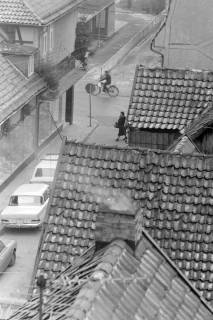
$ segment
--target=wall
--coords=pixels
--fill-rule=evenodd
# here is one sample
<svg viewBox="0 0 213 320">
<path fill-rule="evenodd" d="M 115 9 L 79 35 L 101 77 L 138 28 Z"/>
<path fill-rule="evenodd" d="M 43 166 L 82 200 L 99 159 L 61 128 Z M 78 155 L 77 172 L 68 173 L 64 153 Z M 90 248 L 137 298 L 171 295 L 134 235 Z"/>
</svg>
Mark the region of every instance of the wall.
<svg viewBox="0 0 213 320">
<path fill-rule="evenodd" d="M 213 69 L 213 11 L 212 0 L 171 0 L 170 4 L 170 8 L 165 27 L 161 31 L 157 36 L 155 40 L 155 49 L 162 49 L 164 56 L 164 67 L 173 68 Z"/>
<path fill-rule="evenodd" d="M 195 145 L 197 146 L 199 151 L 206 154 L 213 154 L 213 128 L 213 127 L 206 130 L 198 137 L 194 140 Z"/>
<path fill-rule="evenodd" d="M 52 25 L 53 31 L 53 43 L 54 43 L 52 52 L 50 50 L 48 45 L 48 51 L 47 56 L 50 57 L 52 62 L 57 63 L 64 59 L 65 57 L 69 55 L 74 51 L 75 39 L 75 33 L 77 21 L 77 9 L 58 20 Z M 50 33 L 48 28 L 47 37 L 47 41 L 49 45 L 50 39 Z M 41 42 L 42 44 L 42 40 L 41 38 Z"/>
<path fill-rule="evenodd" d="M 138 145 L 145 148 L 157 149 L 164 150 L 168 149 L 168 148 L 180 135 L 178 131 L 166 130 L 140 130 L 130 129 L 128 139 L 128 143 L 130 146 L 133 145 Z"/>
<path fill-rule="evenodd" d="M 20 29 L 20 31 L 22 38 L 23 41 L 32 41 L 32 43 L 30 44 L 24 44 L 27 45 L 33 46 L 37 48 L 39 47 L 39 33 L 40 29 L 38 28 L 33 27 L 29 27 L 21 26 Z M 19 40 L 18 35 L 16 30 L 15 39 L 18 40 Z"/>
<path fill-rule="evenodd" d="M 107 30 L 107 34 L 108 36 L 112 35 L 115 31 L 115 5 L 111 5 L 108 9 L 108 19 Z"/>
<path fill-rule="evenodd" d="M 29 56 L 17 55 L 10 55 L 6 57 L 17 67 L 17 68 L 23 72 L 25 76 L 28 76 L 28 70 Z"/>
</svg>

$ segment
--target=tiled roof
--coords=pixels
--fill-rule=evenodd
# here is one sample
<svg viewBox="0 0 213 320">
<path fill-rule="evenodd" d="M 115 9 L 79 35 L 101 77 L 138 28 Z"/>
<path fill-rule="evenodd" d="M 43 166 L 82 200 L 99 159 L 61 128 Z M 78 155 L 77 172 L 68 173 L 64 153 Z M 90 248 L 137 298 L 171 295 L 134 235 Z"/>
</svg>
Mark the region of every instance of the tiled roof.
<svg viewBox="0 0 213 320">
<path fill-rule="evenodd" d="M 109 193 L 115 196 L 120 193 L 131 200 L 139 209 L 137 227 L 139 231 L 142 223 L 171 258 L 197 287 L 208 301 L 213 301 L 213 288 L 211 275 L 213 251 L 212 238 L 213 218 L 212 214 L 213 180 L 213 157 L 200 155 L 184 155 L 160 151 L 124 149 L 65 142 L 57 171 L 55 185 L 47 214 L 46 226 L 41 242 L 41 250 L 38 254 L 36 269 L 37 274 L 44 273 L 50 278 L 57 276 L 62 269 L 67 267 L 88 247 L 95 242 L 94 236 L 96 214 L 103 211 L 103 205 L 109 197 Z M 141 223 L 141 213 L 144 218 Z"/>
<path fill-rule="evenodd" d="M 46 320 L 50 315 L 55 319 L 66 320 L 70 319 L 81 320 L 97 320 L 101 319 L 110 320 L 167 319 L 208 320 L 212 319 L 213 315 L 213 310 L 202 300 L 197 292 L 163 253 L 160 249 L 144 231 L 143 238 L 136 249 L 135 254 L 125 242 L 120 240 L 113 241 L 108 247 L 96 253 L 93 258 L 82 261 L 62 274 L 58 279 L 56 287 L 53 282 L 49 289 L 44 292 L 44 297 L 48 296 L 43 307 L 43 315 Z M 37 319 L 38 297 L 14 314 L 11 319 L 22 320 Z M 63 279 L 66 279 L 65 284 Z"/>
<path fill-rule="evenodd" d="M 74 8 L 82 2 L 82 0 L 31 0 L 23 0 L 24 2 L 31 10 L 43 23 L 47 23 L 51 21 L 52 19 L 56 18 L 65 13 L 70 9 Z"/>
<path fill-rule="evenodd" d="M 179 130 L 182 134 L 185 127 L 199 115 L 206 110 L 212 101 L 213 85 L 213 73 L 205 71 L 180 70 L 168 69 L 147 69 L 142 66 L 136 66 L 135 78 L 128 113 L 127 119 L 131 127 L 145 129 L 158 129 Z"/>
<path fill-rule="evenodd" d="M 191 139 L 195 139 L 196 138 L 201 134 L 208 128 L 213 125 L 213 108 L 212 106 L 198 118 L 194 120 L 185 130 L 185 134 L 191 138 Z"/>
<path fill-rule="evenodd" d="M 14 111 L 25 103 L 29 101 L 29 99 L 41 91 L 46 86 L 42 79 L 38 75 L 34 75 L 28 79 L 19 71 L 15 68 L 13 64 L 0 54 L 0 123 L 6 118 Z"/>
<path fill-rule="evenodd" d="M 0 23 L 8 24 L 29 25 L 33 25 L 38 26 L 50 22 L 51 18 L 56 18 L 81 2 L 83 0 L 59 0 L 61 1 L 55 0 L 0 0 L 0 9 L 1 7 L 0 16 Z"/>
<path fill-rule="evenodd" d="M 7 24 L 32 25 L 39 25 L 40 21 L 36 16 L 25 4 L 23 0 L 0 0 L 0 9 L 1 7 L 0 14 L 0 23 Z"/>
</svg>

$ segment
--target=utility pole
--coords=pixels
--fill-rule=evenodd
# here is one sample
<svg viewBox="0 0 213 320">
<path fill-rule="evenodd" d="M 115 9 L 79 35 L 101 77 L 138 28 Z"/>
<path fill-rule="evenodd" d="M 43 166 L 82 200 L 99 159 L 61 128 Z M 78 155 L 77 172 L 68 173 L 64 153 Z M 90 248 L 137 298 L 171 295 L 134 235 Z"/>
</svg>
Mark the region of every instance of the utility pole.
<svg viewBox="0 0 213 320">
<path fill-rule="evenodd" d="M 42 320 L 43 316 L 43 290 L 45 289 L 46 285 L 46 280 L 43 275 L 40 275 L 37 280 L 37 285 L 39 288 L 40 292 L 39 307 L 39 320 Z"/>
</svg>

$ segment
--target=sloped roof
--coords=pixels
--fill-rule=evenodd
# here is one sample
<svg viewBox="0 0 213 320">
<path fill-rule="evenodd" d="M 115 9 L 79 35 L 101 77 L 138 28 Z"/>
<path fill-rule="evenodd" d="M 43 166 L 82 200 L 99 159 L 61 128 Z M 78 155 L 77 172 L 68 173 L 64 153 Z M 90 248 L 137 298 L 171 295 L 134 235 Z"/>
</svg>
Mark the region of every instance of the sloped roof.
<svg viewBox="0 0 213 320">
<path fill-rule="evenodd" d="M 137 217 L 137 231 L 143 225 L 166 251 L 171 258 L 197 287 L 208 301 L 213 301 L 213 291 L 212 280 L 210 276 L 213 252 L 212 241 L 212 234 L 213 218 L 212 214 L 213 196 L 213 157 L 200 155 L 184 155 L 160 151 L 112 148 L 94 145 L 86 145 L 67 141 L 64 146 L 58 164 L 54 189 L 47 213 L 47 218 L 35 269 L 35 274 L 45 273 L 48 278 L 54 278 L 65 268 L 69 266 L 83 251 L 95 242 L 95 226 L 96 214 L 103 211 L 103 205 L 110 196 L 116 198 L 117 194 L 121 194 L 134 203 L 139 210 Z M 144 218 L 141 221 L 141 214 Z"/>
<path fill-rule="evenodd" d="M 26 6 L 23 0 L 0 0 L 0 9 L 1 7 L 0 14 L 0 23 L 9 24 L 30 25 L 40 25 L 40 21 L 38 17 Z"/>
<path fill-rule="evenodd" d="M 185 127 L 199 115 L 207 109 L 212 102 L 213 84 L 213 73 L 205 71 L 180 70 L 170 69 L 162 69 L 158 68 L 154 69 L 147 69 L 142 66 L 138 65 L 135 72 L 135 77 L 128 112 L 127 119 L 130 126 L 134 128 L 147 129 L 179 130 L 182 134 Z"/>
<path fill-rule="evenodd" d="M 74 7 L 79 4 L 83 0 L 59 0 L 61 1 L 55 0 L 0 0 L 0 9 L 1 7 L 0 16 L 0 23 L 10 24 L 27 25 L 31 25 L 38 26 L 49 22 L 53 19 L 58 17 L 63 14 L 68 10 Z"/>
<path fill-rule="evenodd" d="M 16 110 L 21 106 L 26 103 L 34 96 L 39 93 L 43 89 L 45 89 L 46 85 L 42 79 L 36 74 L 35 74 L 28 79 L 6 58 L 0 54 L 0 122 L 7 118 L 12 112 Z"/>
<path fill-rule="evenodd" d="M 87 20 L 91 19 L 94 15 L 96 15 L 101 11 L 115 2 L 114 0 L 98 0 L 100 1 L 92 0 L 86 0 L 80 5 L 79 10 L 79 15 L 83 17 L 87 17 Z"/>
<path fill-rule="evenodd" d="M 212 106 L 198 118 L 194 120 L 185 130 L 185 132 L 191 139 L 195 139 L 213 124 L 213 108 Z"/>
<path fill-rule="evenodd" d="M 48 297 L 43 309 L 43 315 L 46 319 L 50 314 L 54 319 L 66 320 L 70 319 L 87 320 L 96 320 L 103 319 L 107 320 L 116 319 L 127 320 L 150 319 L 184 319 L 193 320 L 197 319 L 208 320 L 212 319 L 213 311 L 200 297 L 198 293 L 177 269 L 169 259 L 164 255 L 160 249 L 144 231 L 143 237 L 136 249 L 135 255 L 125 242 L 120 240 L 116 240 L 90 258 L 80 260 L 78 264 L 61 274 L 57 282 L 57 286 L 54 282 L 43 295 Z M 38 297 L 17 312 L 10 319 L 22 320 L 37 319 Z"/>
</svg>

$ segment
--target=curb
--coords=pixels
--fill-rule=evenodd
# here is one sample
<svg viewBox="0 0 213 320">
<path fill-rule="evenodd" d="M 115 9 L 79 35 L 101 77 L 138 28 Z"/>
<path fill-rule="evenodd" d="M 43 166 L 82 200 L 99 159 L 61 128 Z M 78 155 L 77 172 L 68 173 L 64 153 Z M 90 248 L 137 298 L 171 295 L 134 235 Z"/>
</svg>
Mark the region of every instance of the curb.
<svg viewBox="0 0 213 320">
<path fill-rule="evenodd" d="M 90 139 L 89 138 L 99 126 L 99 123 L 97 123 L 93 129 L 87 134 L 85 138 L 83 138 L 81 142 L 84 143 L 88 140 L 86 139 Z"/>
</svg>

